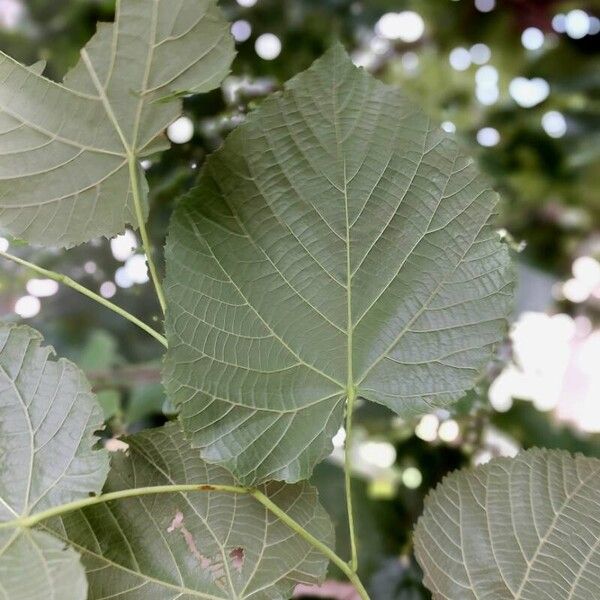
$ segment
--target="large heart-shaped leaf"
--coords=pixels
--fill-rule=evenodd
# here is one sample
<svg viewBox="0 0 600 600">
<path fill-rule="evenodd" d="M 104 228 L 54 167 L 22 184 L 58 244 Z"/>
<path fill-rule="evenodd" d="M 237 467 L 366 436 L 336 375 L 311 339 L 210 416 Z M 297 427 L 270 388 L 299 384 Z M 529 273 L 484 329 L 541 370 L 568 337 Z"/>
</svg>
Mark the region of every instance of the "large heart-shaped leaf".
<svg viewBox="0 0 600 600">
<path fill-rule="evenodd" d="M 514 459 L 497 459 L 477 469 L 456 472 L 447 478 L 426 500 L 424 514 L 419 521 L 415 533 L 416 554 L 425 574 L 425 583 L 432 592 L 435 600 L 548 600 L 552 599 L 587 600 L 600 597 L 600 460 L 579 455 L 574 457 L 566 452 L 532 450 L 519 455 Z"/>
<path fill-rule="evenodd" d="M 328 560 L 250 496 L 211 491 L 199 491 L 185 494 L 177 493 L 141 497 L 99 505 L 54 521 L 49 525 L 52 531 L 80 551 L 87 572 L 91 598 L 142 598 L 149 600 L 208 598 L 215 600 L 229 598 L 288 599 L 296 582 L 317 583 L 324 578 Z M 126 439 L 129 444 L 128 455 L 120 453 L 115 456 L 105 491 L 110 492 L 137 487 L 176 484 L 214 484 L 235 485 L 235 480 L 223 468 L 203 462 L 185 440 L 178 425 L 171 424 L 161 429 L 144 432 Z M 269 498 L 309 532 L 329 545 L 333 545 L 332 527 L 326 514 L 318 503 L 316 491 L 307 484 L 290 485 L 271 483 L 262 488 Z"/>
<path fill-rule="evenodd" d="M 465 158 L 455 144 L 397 90 L 382 84 L 353 65 L 339 44 L 305 72 L 289 82 L 284 92 L 266 100 L 207 162 L 198 186 L 176 209 L 167 246 L 168 348 L 165 381 L 169 395 L 180 407 L 184 431 L 206 460 L 225 465 L 246 483 L 274 478 L 292 481 L 308 477 L 314 464 L 331 450 L 330 439 L 340 426 L 346 397 L 351 393 L 386 405 L 404 417 L 457 401 L 469 388 L 504 332 L 512 285 L 508 255 L 490 223 L 497 197 L 470 159 Z"/>
<path fill-rule="evenodd" d="M 100 235 L 110 236 L 122 231 L 126 223 L 137 224 L 130 186 L 129 158 L 146 154 L 161 147 L 156 138 L 180 113 L 182 104 L 171 96 L 185 91 L 202 92 L 215 88 L 227 73 L 233 57 L 233 42 L 215 0 L 118 0 L 115 24 L 100 23 L 96 34 L 82 52 L 81 60 L 60 85 L 41 76 L 39 67 L 27 68 L 0 52 L 0 227 L 31 242 L 68 247 Z"/>
<path fill-rule="evenodd" d="M 103 426 L 102 412 L 82 372 L 68 360 L 53 360 L 51 348 L 41 346 L 41 336 L 29 327 L 0 325 L 0 590 L 8 600 L 34 600 L 51 597 L 73 600 L 84 600 L 86 596 L 85 578 L 76 553 L 71 550 L 65 552 L 65 545 L 45 534 L 8 526 L 9 522 L 100 492 L 108 471 L 108 457 L 106 451 L 94 449 L 98 439 L 93 433 Z"/>
</svg>

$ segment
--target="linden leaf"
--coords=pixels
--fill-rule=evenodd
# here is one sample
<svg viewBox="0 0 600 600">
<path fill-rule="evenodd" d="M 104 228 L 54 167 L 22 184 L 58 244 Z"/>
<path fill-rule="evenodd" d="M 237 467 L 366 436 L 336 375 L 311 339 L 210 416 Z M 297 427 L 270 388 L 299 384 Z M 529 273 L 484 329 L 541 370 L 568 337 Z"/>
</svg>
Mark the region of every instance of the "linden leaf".
<svg viewBox="0 0 600 600">
<path fill-rule="evenodd" d="M 126 224 L 138 225 L 131 190 L 130 156 L 141 157 L 165 146 L 159 135 L 181 113 L 181 102 L 174 97 L 183 92 L 205 92 L 217 87 L 228 72 L 234 53 L 228 25 L 213 0 L 119 0 L 114 24 L 100 23 L 96 34 L 81 52 L 81 60 L 60 85 L 41 76 L 42 64 L 26 67 L 0 52 L 0 225 L 12 235 L 38 244 L 69 247 L 100 235 L 111 236 L 122 231 Z M 146 187 L 142 172 L 138 169 L 145 193 Z"/>
<path fill-rule="evenodd" d="M 80 551 L 87 573 L 91 598 L 119 597 L 152 600 L 207 598 L 214 600 L 224 599 L 288 600 L 296 583 L 320 583 L 325 576 L 328 560 L 300 536 L 249 495 L 200 490 L 196 492 L 149 495 L 106 503 L 64 516 L 49 524 L 48 529 Z M 185 440 L 177 424 L 171 424 L 159 429 L 146 431 L 124 439 L 129 445 L 128 453 L 115 453 L 105 489 L 107 493 L 139 487 L 183 484 L 236 485 L 235 479 L 223 468 L 205 463 Z M 318 503 L 316 491 L 306 483 L 291 485 L 270 482 L 261 489 L 275 503 L 306 530 L 333 547 L 333 530 L 327 515 Z"/>
<path fill-rule="evenodd" d="M 415 533 L 416 554 L 425 574 L 424 584 L 432 591 L 434 600 L 545 600 L 552 599 L 587 600 L 600 597 L 600 460 L 579 455 L 574 457 L 565 451 L 531 450 L 520 454 L 514 459 L 496 459 L 483 466 L 456 472 L 446 478 L 426 500 L 424 513 L 417 525 Z"/>
<path fill-rule="evenodd" d="M 184 433 L 207 461 L 224 465 L 246 484 L 273 479 L 295 481 L 308 477 L 314 465 L 332 450 L 331 438 L 339 429 L 348 393 L 386 405 L 404 418 L 453 403 L 469 389 L 505 332 L 513 285 L 508 252 L 491 225 L 497 195 L 470 159 L 404 95 L 356 68 L 339 44 L 306 71 L 290 81 L 283 92 L 265 100 L 207 161 L 198 185 L 181 203 L 174 214 L 167 245 L 167 335 L 169 343 L 164 380 L 169 397 L 180 406 Z"/>
<path fill-rule="evenodd" d="M 101 492 L 108 470 L 108 454 L 95 448 L 98 440 L 94 433 L 103 426 L 102 412 L 82 372 L 70 362 L 63 359 L 54 360 L 52 348 L 41 346 L 41 335 L 29 327 L 0 325 L 0 593 L 9 600 L 34 600 L 54 597 L 69 600 L 85 600 L 87 587 L 77 552 L 65 549 L 65 544 L 44 533 L 11 526 L 10 522 Z"/>
</svg>

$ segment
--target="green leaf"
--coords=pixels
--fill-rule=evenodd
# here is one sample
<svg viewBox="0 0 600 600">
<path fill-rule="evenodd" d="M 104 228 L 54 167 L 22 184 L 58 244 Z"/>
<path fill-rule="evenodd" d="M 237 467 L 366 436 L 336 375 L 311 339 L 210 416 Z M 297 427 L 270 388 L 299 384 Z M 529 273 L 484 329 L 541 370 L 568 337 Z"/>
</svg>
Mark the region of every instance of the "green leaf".
<svg viewBox="0 0 600 600">
<path fill-rule="evenodd" d="M 434 600 L 547 600 L 551 599 L 587 600 L 600 597 L 600 460 L 558 451 L 532 450 L 520 454 L 514 459 L 497 459 L 477 469 L 459 471 L 449 476 L 426 500 L 425 511 L 416 528 L 415 541 L 417 557 L 425 573 L 424 583 L 433 593 Z"/>
<path fill-rule="evenodd" d="M 94 448 L 98 440 L 94 433 L 103 427 L 103 416 L 84 374 L 72 363 L 64 359 L 54 360 L 52 347 L 41 347 L 42 336 L 30 327 L 0 325 L 0 465 L 0 522 L 26 516 L 100 492 L 108 471 L 108 454 Z"/>
<path fill-rule="evenodd" d="M 117 5 L 116 24 L 100 23 L 96 34 L 82 52 L 81 60 L 60 85 L 41 76 L 41 65 L 27 68 L 0 52 L 0 225 L 13 235 L 34 243 L 69 247 L 100 235 L 109 236 L 121 232 L 126 224 L 137 224 L 131 190 L 128 158 L 132 155 L 139 157 L 163 148 L 166 141 L 157 137 L 181 113 L 181 103 L 173 96 L 183 92 L 205 92 L 217 87 L 227 73 L 233 57 L 233 42 L 215 0 L 121 0 Z"/>
<path fill-rule="evenodd" d="M 308 477 L 315 463 L 331 451 L 331 437 L 338 431 L 349 392 L 385 405 L 406 418 L 457 401 L 470 387 L 504 333 L 513 291 L 508 252 L 491 225 L 497 195 L 469 158 L 465 158 L 455 144 L 396 89 L 386 86 L 353 65 L 339 44 L 305 72 L 288 82 L 284 92 L 267 99 L 207 162 L 198 185 L 176 209 L 167 245 L 167 335 L 169 343 L 164 380 L 170 397 L 180 406 L 185 433 L 207 461 L 224 465 L 245 483 L 275 479 L 293 481 Z"/>
<path fill-rule="evenodd" d="M 82 600 L 86 599 L 85 577 L 76 552 L 64 549 L 65 545 L 43 533 L 5 526 L 7 522 L 100 492 L 108 471 L 108 454 L 94 448 L 98 439 L 93 433 L 103 426 L 102 413 L 82 372 L 70 362 L 63 359 L 54 360 L 52 348 L 41 346 L 41 335 L 29 327 L 0 325 L 0 593 L 0 597 L 10 600 L 41 600 L 49 597 Z"/>
<path fill-rule="evenodd" d="M 49 524 L 53 531 L 80 551 L 87 573 L 91 598 L 119 597 L 158 600 L 181 598 L 289 599 L 295 582 L 318 583 L 324 578 L 328 560 L 250 496 L 211 491 L 199 491 L 187 494 L 177 493 L 139 497 L 95 506 L 63 517 Z M 216 484 L 235 485 L 235 480 L 222 468 L 204 463 L 185 440 L 177 424 L 170 424 L 161 429 L 147 431 L 125 439 L 129 446 L 128 454 L 115 454 L 105 491 L 112 492 L 135 487 L 175 484 Z M 318 503 L 315 490 L 305 483 L 294 485 L 271 483 L 262 488 L 274 502 L 308 531 L 329 545 L 333 545 L 332 528 L 326 514 Z"/>
<path fill-rule="evenodd" d="M 36 530 L 0 530 L 0 597 L 4 600 L 45 600 L 52 598 L 63 600 L 87 600 L 87 584 L 83 567 L 80 562 L 78 553 L 66 547 L 64 543 L 45 533 Z"/>
</svg>

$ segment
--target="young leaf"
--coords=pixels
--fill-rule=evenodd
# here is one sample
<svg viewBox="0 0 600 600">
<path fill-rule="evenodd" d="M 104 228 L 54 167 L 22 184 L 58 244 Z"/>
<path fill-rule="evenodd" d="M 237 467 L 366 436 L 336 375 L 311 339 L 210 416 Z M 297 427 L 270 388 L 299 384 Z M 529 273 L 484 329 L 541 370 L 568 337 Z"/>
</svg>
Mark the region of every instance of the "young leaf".
<svg viewBox="0 0 600 600">
<path fill-rule="evenodd" d="M 181 103 L 172 97 L 182 92 L 203 92 L 215 88 L 227 73 L 233 57 L 233 42 L 215 0 L 119 0 L 115 24 L 100 23 L 96 34 L 81 53 L 81 60 L 60 85 L 44 78 L 38 65 L 28 68 L 0 52 L 0 226 L 29 242 L 69 247 L 100 235 L 110 236 L 122 231 L 126 223 L 137 224 L 131 190 L 129 169 L 132 156 L 139 157 L 158 149 L 157 136 L 181 113 Z"/>
<path fill-rule="evenodd" d="M 91 598 L 115 597 L 160 600 L 179 598 L 227 598 L 284 599 L 290 597 L 295 582 L 316 583 L 323 580 L 327 566 L 327 559 L 250 496 L 213 491 L 199 491 L 187 494 L 177 493 L 146 496 L 99 505 L 55 520 L 49 526 L 53 532 L 80 551 L 87 572 Z M 115 454 L 105 491 L 110 492 L 136 487 L 176 484 L 214 484 L 235 485 L 235 480 L 222 468 L 204 463 L 185 441 L 177 424 L 170 424 L 161 429 L 147 431 L 125 439 L 129 446 L 128 456 L 122 453 Z M 307 484 L 287 485 L 272 482 L 262 489 L 274 502 L 308 531 L 329 545 L 333 545 L 332 527 L 326 514 L 318 503 L 315 490 Z"/>
<path fill-rule="evenodd" d="M 434 600 L 475 600 L 487 598 L 497 600 L 546 600 L 551 599 L 587 600 L 600 597 L 600 460 L 558 451 L 533 450 L 518 455 L 515 459 L 496 459 L 482 467 L 453 473 L 429 496 L 415 532 L 416 554 L 425 574 L 424 582 L 433 593 Z"/>
<path fill-rule="evenodd" d="M 405 417 L 456 401 L 468 390 L 504 332 L 513 287 L 508 254 L 490 223 L 497 197 L 470 159 L 465 158 L 454 143 L 398 91 L 379 82 L 354 66 L 339 44 L 306 71 L 289 82 L 283 92 L 265 101 L 207 162 L 198 185 L 176 209 L 167 245 L 168 350 L 164 380 L 170 397 L 181 406 L 181 417 L 186 434 L 207 461 L 223 464 L 245 483 L 275 479 L 293 481 L 308 477 L 314 464 L 331 450 L 331 437 L 340 427 L 346 396 L 354 394 L 385 405 Z"/>
<path fill-rule="evenodd" d="M 98 440 L 94 434 L 103 424 L 102 413 L 82 372 L 65 359 L 54 360 L 51 348 L 41 346 L 42 337 L 29 327 L 0 325 L 0 524 L 26 517 L 61 504 L 84 498 L 101 490 L 108 471 L 108 453 L 93 448 Z M 79 600 L 86 599 L 85 577 L 76 552 L 64 549 L 64 544 L 43 533 L 18 528 L 6 527 L 0 530 L 0 590 L 8 600 L 34 600 L 51 597 Z"/>
<path fill-rule="evenodd" d="M 4 600 L 45 600 L 52 598 L 63 600 L 87 600 L 87 584 L 84 570 L 77 552 L 65 547 L 64 543 L 45 533 L 37 531 L 9 529 L 0 531 L 0 596 Z"/>
</svg>

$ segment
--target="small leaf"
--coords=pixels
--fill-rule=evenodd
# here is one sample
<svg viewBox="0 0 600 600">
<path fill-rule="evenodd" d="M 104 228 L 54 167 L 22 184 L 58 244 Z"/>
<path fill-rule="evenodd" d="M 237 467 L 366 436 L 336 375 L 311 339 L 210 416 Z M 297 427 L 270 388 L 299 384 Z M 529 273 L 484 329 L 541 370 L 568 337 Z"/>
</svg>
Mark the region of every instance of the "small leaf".
<svg viewBox="0 0 600 600">
<path fill-rule="evenodd" d="M 445 479 L 426 500 L 424 513 L 417 525 L 415 535 L 416 554 L 425 574 L 424 584 L 433 592 L 433 600 L 547 600 L 552 599 L 587 600 L 600 597 L 600 460 L 558 451 L 532 450 L 520 454 L 514 459 L 496 459 L 481 467 L 456 472 Z"/>
<path fill-rule="evenodd" d="M 0 225 L 13 235 L 44 245 L 69 247 L 100 235 L 109 236 L 121 232 L 126 224 L 137 224 L 130 188 L 128 157 L 132 155 L 139 157 L 165 147 L 165 141 L 157 137 L 181 113 L 181 102 L 173 97 L 182 92 L 205 92 L 217 87 L 227 73 L 233 57 L 233 42 L 215 0 L 122 0 L 118 3 L 115 24 L 100 23 L 96 34 L 82 52 L 81 60 L 65 78 L 63 86 L 41 76 L 42 63 L 27 68 L 0 52 Z"/>
<path fill-rule="evenodd" d="M 64 543 L 45 533 L 37 531 L 8 529 L 0 531 L 0 597 L 4 600 L 45 600 L 52 598 L 63 600 L 87 600 L 87 584 L 84 570 L 79 559 L 78 553 L 66 547 Z"/>
<path fill-rule="evenodd" d="M 318 583 L 325 577 L 327 559 L 250 496 L 211 491 L 199 491 L 185 494 L 179 493 L 146 496 L 98 505 L 53 521 L 48 526 L 53 532 L 80 551 L 87 573 L 91 598 L 118 597 L 160 600 L 179 598 L 229 598 L 284 599 L 290 597 L 295 582 Z M 105 489 L 106 493 L 136 487 L 176 484 L 218 484 L 235 485 L 235 480 L 223 469 L 199 460 L 197 451 L 191 450 L 175 423 L 159 429 L 147 431 L 124 439 L 129 445 L 129 453 L 115 453 Z M 288 485 L 273 483 L 262 488 L 272 500 L 307 530 L 329 545 L 333 545 L 332 527 L 326 514 L 318 503 L 315 490 L 307 484 Z"/>
<path fill-rule="evenodd" d="M 293 481 L 308 477 L 315 463 L 332 451 L 331 438 L 339 429 L 348 392 L 385 405 L 405 418 L 457 401 L 469 389 L 505 331 L 512 295 L 512 277 L 508 252 L 491 225 L 497 194 L 453 142 L 396 89 L 386 86 L 355 66 L 338 44 L 306 71 L 288 82 L 284 92 L 267 99 L 207 162 L 198 185 L 176 209 L 167 245 L 167 335 L 169 343 L 164 379 L 169 397 L 180 406 L 185 433 L 206 460 L 224 465 L 246 484 L 273 479 Z"/>
<path fill-rule="evenodd" d="M 0 587 L 1 597 L 10 600 L 33 600 L 51 598 L 70 600 L 85 600 L 87 588 L 83 571 L 77 553 L 45 533 L 7 526 L 7 522 L 86 497 L 101 490 L 108 471 L 108 456 L 105 451 L 95 449 L 98 439 L 93 433 L 103 425 L 102 412 L 82 372 L 70 362 L 63 359 L 54 360 L 52 348 L 42 347 L 40 334 L 28 327 L 0 325 Z"/>
</svg>

